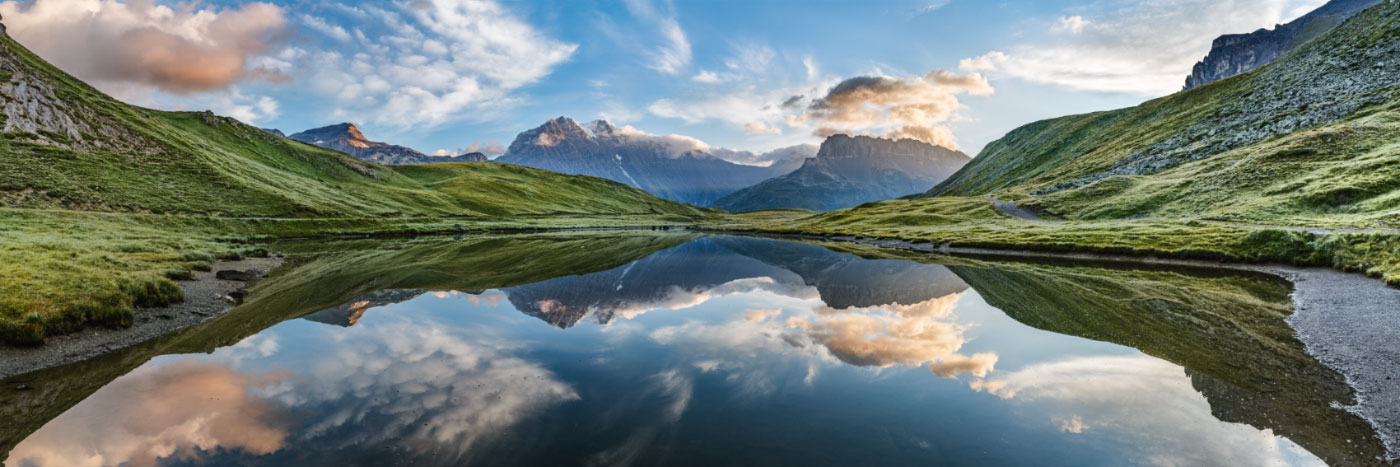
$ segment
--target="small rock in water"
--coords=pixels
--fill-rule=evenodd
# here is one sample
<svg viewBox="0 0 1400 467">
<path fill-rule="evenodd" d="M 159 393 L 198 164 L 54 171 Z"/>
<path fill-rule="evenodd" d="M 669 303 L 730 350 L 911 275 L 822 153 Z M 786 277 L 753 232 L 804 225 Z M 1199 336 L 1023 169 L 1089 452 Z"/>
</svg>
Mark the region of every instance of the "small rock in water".
<svg viewBox="0 0 1400 467">
<path fill-rule="evenodd" d="M 14 389 L 22 391 L 27 390 L 33 389 L 29 386 L 24 384 L 20 384 Z"/>
</svg>

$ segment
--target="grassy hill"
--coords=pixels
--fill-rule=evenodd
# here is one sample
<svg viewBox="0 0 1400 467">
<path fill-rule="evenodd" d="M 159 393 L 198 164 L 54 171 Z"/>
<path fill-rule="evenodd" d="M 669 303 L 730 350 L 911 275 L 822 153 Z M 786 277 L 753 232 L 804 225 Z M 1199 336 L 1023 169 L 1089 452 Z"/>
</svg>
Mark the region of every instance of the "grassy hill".
<svg viewBox="0 0 1400 467">
<path fill-rule="evenodd" d="M 995 196 L 1073 219 L 1120 219 L 1144 217 L 1196 217 L 1260 223 L 1318 223 L 1329 221 L 1368 226 L 1400 224 L 1400 137 L 1400 37 L 1400 5 L 1384 1 L 1272 64 L 1246 74 L 1128 108 L 1041 121 L 1017 129 L 990 145 L 960 172 L 931 190 L 927 196 Z"/>
<path fill-rule="evenodd" d="M 959 172 L 918 199 L 879 202 L 819 215 L 795 212 L 736 215 L 732 221 L 750 224 L 736 228 L 777 232 L 901 239 L 954 246 L 1065 252 L 1088 252 L 1234 261 L 1258 261 L 1327 266 L 1366 273 L 1400 286 L 1400 142 L 1400 3 L 1385 2 L 1372 7 L 1288 55 L 1258 70 L 1125 109 L 1066 117 L 1029 124 L 994 142 Z M 1019 220 L 994 208 L 991 197 L 1063 218 L 1063 222 Z"/>
<path fill-rule="evenodd" d="M 0 135 L 0 206 L 9 207 L 273 217 L 464 216 L 557 213 L 698 215 L 701 211 L 685 205 L 658 200 L 639 190 L 601 180 L 567 176 L 539 170 L 507 168 L 496 164 L 462 165 L 436 169 L 394 169 L 364 162 L 344 154 L 270 134 L 232 119 L 205 112 L 163 112 L 120 103 L 47 63 L 5 35 L 0 38 L 0 100 L 4 106 L 4 131 Z"/>
<path fill-rule="evenodd" d="M 94 324 L 125 325 L 132 321 L 133 308 L 167 305 L 184 299 L 177 280 L 220 259 L 267 252 L 241 242 L 255 238 L 357 234 L 411 233 L 520 228 L 675 224 L 710 215 L 710 211 L 657 198 L 641 190 L 607 180 L 493 163 L 471 163 L 386 167 L 365 162 L 342 153 L 276 136 L 238 121 L 206 112 L 164 112 L 121 103 L 49 64 L 0 31 L 0 231 L 0 342 L 29 343 Z"/>
</svg>

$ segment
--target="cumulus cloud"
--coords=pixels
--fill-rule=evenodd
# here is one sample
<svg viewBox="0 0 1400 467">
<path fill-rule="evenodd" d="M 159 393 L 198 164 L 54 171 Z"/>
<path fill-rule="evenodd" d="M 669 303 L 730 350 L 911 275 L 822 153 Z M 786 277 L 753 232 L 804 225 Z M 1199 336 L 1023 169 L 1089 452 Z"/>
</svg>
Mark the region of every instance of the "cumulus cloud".
<svg viewBox="0 0 1400 467">
<path fill-rule="evenodd" d="M 348 31 L 341 26 L 329 24 L 326 20 L 313 16 L 304 14 L 300 16 L 303 22 L 311 29 L 338 41 L 347 42 L 353 38 Z"/>
<path fill-rule="evenodd" d="M 1059 19 L 1057 24 L 1052 31 L 1061 32 L 1068 32 L 1074 34 L 1082 33 L 1085 27 L 1092 23 L 1081 16 L 1075 16 L 1063 16 Z"/>
<path fill-rule="evenodd" d="M 964 60 L 962 70 L 987 71 L 996 68 L 1006 75 L 1032 82 L 1055 85 L 1077 90 L 1157 96 L 1180 90 L 1194 63 L 1206 55 L 1214 38 L 1224 34 L 1243 33 L 1285 22 L 1318 5 L 1317 0 L 1157 0 L 1137 1 L 1113 0 L 1089 18 L 1077 15 L 1059 17 L 1049 28 L 1057 34 L 974 59 Z"/>
<path fill-rule="evenodd" d="M 202 99 L 212 111 L 218 114 L 232 117 L 246 123 L 254 124 L 275 118 L 280 115 L 280 105 L 278 101 L 268 96 L 246 95 L 235 85 L 227 91 L 211 94 Z"/>
<path fill-rule="evenodd" d="M 99 86 L 135 83 L 182 95 L 196 92 L 224 89 L 241 80 L 255 79 L 284 80 L 286 76 L 274 70 L 251 66 L 253 59 L 269 52 L 279 43 L 288 23 L 282 8 L 269 3 L 255 2 L 236 8 L 197 8 L 193 5 L 167 6 L 150 1 L 119 2 L 114 0 L 37 0 L 33 2 L 4 2 L 0 6 L 9 34 L 60 68 Z"/>
<path fill-rule="evenodd" d="M 347 33 L 353 37 L 346 49 L 309 50 L 294 62 L 299 74 L 306 77 L 320 95 L 331 98 L 333 117 L 397 127 L 432 126 L 466 117 L 470 112 L 499 108 L 518 100 L 513 91 L 542 79 L 572 56 L 578 45 L 549 38 L 496 2 L 485 0 L 420 0 L 395 2 L 382 6 L 361 6 L 367 13 Z M 339 42 L 338 31 L 317 31 Z"/>
<path fill-rule="evenodd" d="M 693 81 L 712 84 L 719 83 L 723 81 L 716 72 L 706 70 L 702 70 L 691 78 Z"/>
<path fill-rule="evenodd" d="M 762 122 L 748 122 L 744 126 L 745 133 L 752 134 L 780 134 L 782 133 L 781 129 L 770 126 Z"/>
<path fill-rule="evenodd" d="M 959 148 L 946 124 L 956 118 L 963 107 L 959 101 L 959 95 L 985 96 L 993 93 L 994 89 L 983 74 L 971 72 L 961 74 L 943 70 L 934 70 L 921 77 L 896 78 L 882 75 L 859 76 L 844 80 L 832 87 L 823 95 L 812 100 L 801 115 L 789 115 L 788 122 L 791 126 L 814 122 L 818 125 L 812 134 L 823 138 L 837 133 L 854 134 L 883 134 L 888 137 L 914 139 L 954 149 Z M 784 102 L 785 106 L 792 103 L 790 99 Z"/>
<path fill-rule="evenodd" d="M 221 449 L 259 455 L 277 451 L 287 443 L 288 434 L 278 416 L 277 406 L 255 396 L 254 390 L 284 381 L 286 375 L 255 377 L 242 375 L 220 365 L 185 360 L 169 365 L 143 367 L 111 383 L 23 440 L 9 455 L 9 461 L 24 465 L 120 465 L 149 466 L 160 465 L 160 459 Z"/>
</svg>

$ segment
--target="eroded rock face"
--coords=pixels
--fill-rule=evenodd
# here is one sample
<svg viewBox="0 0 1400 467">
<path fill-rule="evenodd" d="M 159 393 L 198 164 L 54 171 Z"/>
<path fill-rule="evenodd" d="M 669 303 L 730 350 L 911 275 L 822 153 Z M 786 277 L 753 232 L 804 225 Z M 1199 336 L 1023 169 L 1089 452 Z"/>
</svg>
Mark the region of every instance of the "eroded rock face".
<svg viewBox="0 0 1400 467">
<path fill-rule="evenodd" d="M 1247 72 L 1269 63 L 1328 31 L 1365 8 L 1380 2 L 1382 0 L 1333 0 L 1316 10 L 1287 24 L 1281 25 L 1272 30 L 1262 29 L 1246 34 L 1224 35 L 1214 40 L 1210 54 L 1195 65 L 1183 89 L 1192 88 Z"/>
<path fill-rule="evenodd" d="M 52 84 L 44 79 L 50 72 L 46 70 L 35 70 L 21 60 L 12 40 L 0 26 L 0 46 L 9 49 L 0 54 L 0 110 L 4 110 L 0 122 L 0 130 L 13 140 L 60 147 L 71 150 L 89 152 L 103 149 L 130 152 L 152 152 L 152 144 L 114 124 L 100 112 L 74 100 L 60 98 Z"/>
</svg>

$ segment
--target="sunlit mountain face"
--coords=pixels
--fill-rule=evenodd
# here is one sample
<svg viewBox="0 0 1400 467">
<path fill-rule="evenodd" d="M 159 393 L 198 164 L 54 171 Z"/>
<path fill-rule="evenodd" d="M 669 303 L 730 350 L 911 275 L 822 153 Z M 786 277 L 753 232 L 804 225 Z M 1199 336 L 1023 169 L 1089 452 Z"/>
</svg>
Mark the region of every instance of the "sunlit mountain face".
<svg viewBox="0 0 1400 467">
<path fill-rule="evenodd" d="M 1002 263 L 971 259 L 916 257 L 874 250 L 836 251 L 837 246 L 740 237 L 659 234 L 610 237 L 519 238 L 476 245 L 434 241 L 395 246 L 371 261 L 318 263 L 336 280 L 288 279 L 282 296 L 335 296 L 341 289 L 362 291 L 334 307 L 288 312 L 292 317 L 208 353 L 164 354 L 124 372 L 49 420 L 14 419 L 38 427 L 17 437 L 5 465 L 713 465 L 744 458 L 754 464 L 849 465 L 880 459 L 880 465 L 974 464 L 1095 465 L 1316 465 L 1364 460 L 1379 452 L 1368 424 L 1332 404 L 1351 396 L 1340 376 L 1309 358 L 1281 320 L 1289 311 L 1287 282 L 1263 276 L 1048 263 Z M 494 269 L 459 267 L 526 244 L 538 251 L 543 241 L 555 247 L 554 264 L 525 257 Z M 102 372 L 87 370 L 40 377 L 73 382 Z M 411 264 L 424 274 L 396 276 L 391 263 Z"/>
</svg>

